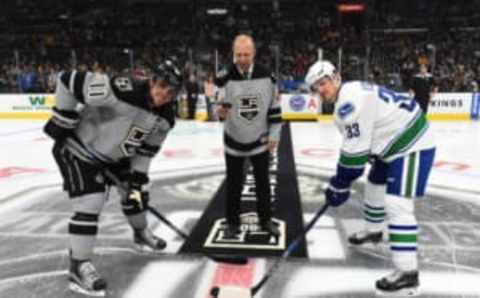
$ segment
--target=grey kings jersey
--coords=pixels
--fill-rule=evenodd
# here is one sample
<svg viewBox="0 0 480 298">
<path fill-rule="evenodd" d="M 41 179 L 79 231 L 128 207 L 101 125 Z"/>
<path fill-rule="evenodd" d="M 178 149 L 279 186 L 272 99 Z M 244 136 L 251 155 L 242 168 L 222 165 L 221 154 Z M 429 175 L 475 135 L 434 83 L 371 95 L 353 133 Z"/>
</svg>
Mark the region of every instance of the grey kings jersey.
<svg viewBox="0 0 480 298">
<path fill-rule="evenodd" d="M 149 103 L 149 87 L 147 81 L 135 81 L 128 77 L 116 77 L 108 78 L 107 75 L 72 71 L 63 73 L 60 76 L 56 91 L 56 108 L 63 110 L 77 110 L 80 103 L 80 122 L 74 131 L 75 137 L 67 139 L 66 146 L 77 157 L 87 162 L 116 163 L 126 158 L 130 159 L 133 169 L 142 172 L 147 172 L 149 167 L 151 158 L 158 152 L 169 131 L 174 125 L 174 116 L 173 105 L 169 103 L 159 108 L 152 108 Z"/>
<path fill-rule="evenodd" d="M 277 92 L 274 80 L 269 71 L 260 65 L 255 64 L 251 73 L 247 76 L 242 75 L 234 64 L 222 75 L 216 78 L 216 83 L 221 89 L 222 97 L 220 100 L 231 105 L 229 114 L 225 120 L 224 127 L 224 140 L 225 150 L 228 154 L 236 156 L 249 156 L 261 153 L 266 150 L 266 145 L 269 140 L 279 141 L 281 125 L 281 110 L 280 105 L 277 99 Z"/>
</svg>

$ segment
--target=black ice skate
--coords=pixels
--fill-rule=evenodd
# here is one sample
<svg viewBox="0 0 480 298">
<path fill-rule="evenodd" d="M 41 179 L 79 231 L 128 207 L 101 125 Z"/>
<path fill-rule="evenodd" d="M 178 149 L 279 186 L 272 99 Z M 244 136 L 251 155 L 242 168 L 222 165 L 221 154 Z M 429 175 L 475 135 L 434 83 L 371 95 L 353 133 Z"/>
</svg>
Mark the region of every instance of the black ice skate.
<svg viewBox="0 0 480 298">
<path fill-rule="evenodd" d="M 382 231 L 378 232 L 359 231 L 353 234 L 348 238 L 348 242 L 352 245 L 361 245 L 366 243 L 370 243 L 377 244 L 382 241 L 383 237 L 383 235 Z"/>
<path fill-rule="evenodd" d="M 93 265 L 89 260 L 85 261 L 81 261 L 71 260 L 70 266 L 69 279 L 69 286 L 70 290 L 86 295 L 96 297 L 104 297 L 107 285 L 107 284 L 104 278 L 102 278 Z"/>
<path fill-rule="evenodd" d="M 150 229 L 146 228 L 141 230 L 134 230 L 134 239 L 135 247 L 139 252 L 144 253 L 160 253 L 167 246 L 166 242 L 162 239 L 154 235 Z"/>
<path fill-rule="evenodd" d="M 396 297 L 407 297 L 414 296 L 418 295 L 419 280 L 419 276 L 418 271 L 403 271 L 397 270 L 391 274 L 381 279 L 376 282 L 376 287 L 379 294 L 387 296 Z"/>
</svg>

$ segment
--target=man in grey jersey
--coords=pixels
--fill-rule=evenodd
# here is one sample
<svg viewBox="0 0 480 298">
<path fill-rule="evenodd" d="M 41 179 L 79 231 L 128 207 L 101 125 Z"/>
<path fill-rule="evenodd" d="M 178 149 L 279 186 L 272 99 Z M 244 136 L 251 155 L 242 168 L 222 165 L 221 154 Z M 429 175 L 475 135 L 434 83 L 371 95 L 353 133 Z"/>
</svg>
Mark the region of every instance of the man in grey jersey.
<svg viewBox="0 0 480 298">
<path fill-rule="evenodd" d="M 69 224 L 70 244 L 70 289 L 92 296 L 105 295 L 106 282 L 92 265 L 93 249 L 98 227 L 98 219 L 105 201 L 105 192 L 111 182 L 105 174 L 105 168 L 117 176 L 117 182 L 122 180 L 122 209 L 133 231 L 134 241 L 137 248 L 143 251 L 158 252 L 166 247 L 166 242 L 153 234 L 147 225 L 146 212 L 149 196 L 146 186 L 149 181 L 148 171 L 151 160 L 158 152 L 168 133 L 173 127 L 175 122 L 172 99 L 181 83 L 181 74 L 169 59 L 154 69 L 153 74 L 148 80 L 139 81 L 127 76 L 115 76 L 110 78 L 103 74 L 89 72 L 71 71 L 62 73 L 58 79 L 56 91 L 56 105 L 53 109 L 53 115 L 44 127 L 44 132 L 54 139 L 53 154 L 64 180 L 63 187 L 68 193 L 73 211 Z"/>
<path fill-rule="evenodd" d="M 238 35 L 233 43 L 234 64 L 229 66 L 228 70 L 216 79 L 216 85 L 220 87 L 223 95 L 222 103 L 217 110 L 218 115 L 225 120 L 224 129 L 224 140 L 226 164 L 226 185 L 227 191 L 226 216 L 228 225 L 225 237 L 230 238 L 235 238 L 239 232 L 240 218 L 240 204 L 244 178 L 244 162 L 248 157 L 253 167 L 253 173 L 255 178 L 257 201 L 257 210 L 261 228 L 273 235 L 278 236 L 280 231 L 271 220 L 271 193 L 269 175 L 269 155 L 277 146 L 279 140 L 281 127 L 281 109 L 277 99 L 275 81 L 268 70 L 262 66 L 254 63 L 255 49 L 253 39 L 246 35 Z"/>
</svg>

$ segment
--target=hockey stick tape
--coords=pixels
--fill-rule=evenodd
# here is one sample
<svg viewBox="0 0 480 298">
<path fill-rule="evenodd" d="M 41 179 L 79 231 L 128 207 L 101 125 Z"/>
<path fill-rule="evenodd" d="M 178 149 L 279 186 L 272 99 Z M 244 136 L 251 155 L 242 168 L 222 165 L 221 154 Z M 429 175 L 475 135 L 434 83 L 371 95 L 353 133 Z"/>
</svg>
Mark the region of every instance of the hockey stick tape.
<svg viewBox="0 0 480 298">
<path fill-rule="evenodd" d="M 232 286 L 223 286 L 219 287 L 215 287 L 212 291 L 213 297 L 220 298 L 252 298 L 251 292 L 251 288 L 244 288 Z"/>
</svg>

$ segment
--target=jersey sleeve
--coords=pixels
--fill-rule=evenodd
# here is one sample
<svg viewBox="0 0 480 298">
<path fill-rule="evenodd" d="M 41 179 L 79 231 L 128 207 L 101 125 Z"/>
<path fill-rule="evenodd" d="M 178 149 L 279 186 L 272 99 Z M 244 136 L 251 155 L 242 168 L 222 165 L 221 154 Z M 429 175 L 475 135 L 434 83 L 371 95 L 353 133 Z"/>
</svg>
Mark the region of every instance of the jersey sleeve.
<svg viewBox="0 0 480 298">
<path fill-rule="evenodd" d="M 224 87 L 220 87 L 220 89 L 219 87 L 216 93 L 216 101 L 219 102 L 223 102 L 225 98 L 226 94 L 226 91 Z"/>
<path fill-rule="evenodd" d="M 81 72 L 74 70 L 60 73 L 57 80 L 55 95 L 56 99 L 56 104 L 57 109 L 64 110 L 75 110 L 78 104 L 85 104 L 85 98 L 83 92 L 83 88 L 85 81 L 85 77 L 87 76 L 87 72 Z"/>
<path fill-rule="evenodd" d="M 73 110 L 78 104 L 91 105 L 103 105 L 114 98 L 110 96 L 111 92 L 108 76 L 103 74 L 97 74 L 89 72 L 83 72 L 74 70 L 72 71 L 64 72 L 59 76 L 56 91 L 56 107 L 61 110 Z"/>
<path fill-rule="evenodd" d="M 339 105 L 335 112 L 336 123 L 342 135 L 342 143 L 339 160 L 337 166 L 337 175 L 342 180 L 350 182 L 361 176 L 369 159 L 375 115 L 375 106 L 374 102 L 362 88 L 366 88 L 359 84 L 355 84 L 346 88 L 346 90 L 341 90 L 338 101 Z"/>
<path fill-rule="evenodd" d="M 282 114 L 281 107 L 279 99 L 278 89 L 274 82 L 275 82 L 272 78 L 272 98 L 271 103 L 269 107 L 268 113 L 269 133 L 269 140 L 278 142 L 280 138 L 280 135 L 282 123 Z"/>
<path fill-rule="evenodd" d="M 79 115 L 77 107 L 81 104 L 84 104 L 84 95 L 82 90 L 84 85 L 87 74 L 86 72 L 79 72 L 74 70 L 60 73 L 57 79 L 55 94 L 56 103 L 52 110 L 52 116 L 44 127 L 46 134 L 57 140 L 68 136 L 77 126 L 79 122 Z"/>
<path fill-rule="evenodd" d="M 112 95 L 112 90 L 110 85 L 110 81 L 107 75 L 103 74 L 96 74 L 90 73 L 86 77 L 84 86 L 83 87 L 83 91 L 85 99 L 85 104 L 93 106 L 101 106 L 105 105 L 110 104 L 115 101 L 115 97 L 110 95 Z"/>
<path fill-rule="evenodd" d="M 218 103 L 222 103 L 227 101 L 228 100 L 226 87 L 230 79 L 232 66 L 230 64 L 229 66 L 219 72 L 216 76 L 214 80 L 214 83 L 217 88 L 216 100 Z"/>
</svg>

